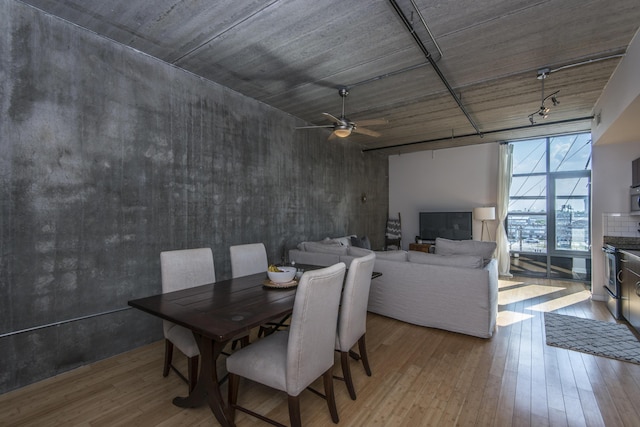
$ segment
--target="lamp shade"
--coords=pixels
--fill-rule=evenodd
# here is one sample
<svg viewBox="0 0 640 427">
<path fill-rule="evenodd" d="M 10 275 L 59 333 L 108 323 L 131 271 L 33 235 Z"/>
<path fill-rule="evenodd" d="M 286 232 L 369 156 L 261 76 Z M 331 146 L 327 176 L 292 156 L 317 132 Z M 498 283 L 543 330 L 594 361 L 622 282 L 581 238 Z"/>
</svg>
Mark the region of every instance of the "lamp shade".
<svg viewBox="0 0 640 427">
<path fill-rule="evenodd" d="M 475 219 L 481 221 L 489 221 L 494 220 L 496 219 L 495 212 L 495 207 L 478 207 L 473 209 L 473 214 Z"/>
</svg>

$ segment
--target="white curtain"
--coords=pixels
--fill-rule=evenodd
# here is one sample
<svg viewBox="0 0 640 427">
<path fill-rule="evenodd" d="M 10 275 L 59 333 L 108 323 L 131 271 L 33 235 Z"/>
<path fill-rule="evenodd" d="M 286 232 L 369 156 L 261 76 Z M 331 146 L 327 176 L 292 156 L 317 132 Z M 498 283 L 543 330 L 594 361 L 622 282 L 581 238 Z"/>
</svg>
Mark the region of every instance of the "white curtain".
<svg viewBox="0 0 640 427">
<path fill-rule="evenodd" d="M 498 269 L 500 276 L 512 277 L 510 270 L 510 261 L 509 244 L 505 226 L 505 220 L 508 212 L 510 188 L 512 179 L 512 168 L 513 146 L 510 144 L 501 144 L 499 148 L 499 170 L 497 196 L 497 212 L 498 226 L 496 232 L 496 236 L 497 250 L 496 255 L 498 262 Z"/>
</svg>

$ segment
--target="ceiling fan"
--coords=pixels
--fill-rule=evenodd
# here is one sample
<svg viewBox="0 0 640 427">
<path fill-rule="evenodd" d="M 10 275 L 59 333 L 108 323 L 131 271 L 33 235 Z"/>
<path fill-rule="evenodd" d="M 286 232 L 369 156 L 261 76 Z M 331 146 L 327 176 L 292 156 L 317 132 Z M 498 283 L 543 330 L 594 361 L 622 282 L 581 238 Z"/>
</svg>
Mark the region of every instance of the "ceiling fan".
<svg viewBox="0 0 640 427">
<path fill-rule="evenodd" d="M 352 132 L 366 135 L 374 137 L 378 137 L 382 135 L 375 131 L 361 127 L 362 126 L 383 125 L 389 122 L 385 119 L 377 119 L 363 120 L 358 123 L 356 123 L 345 117 L 345 99 L 349 92 L 346 87 L 340 87 L 338 92 L 342 99 L 342 112 L 339 118 L 329 113 L 322 113 L 326 118 L 333 122 L 333 124 L 327 125 L 317 125 L 297 127 L 295 129 L 324 128 L 333 128 L 333 131 L 329 138 L 330 139 L 337 137 L 344 138 L 350 136 Z"/>
</svg>

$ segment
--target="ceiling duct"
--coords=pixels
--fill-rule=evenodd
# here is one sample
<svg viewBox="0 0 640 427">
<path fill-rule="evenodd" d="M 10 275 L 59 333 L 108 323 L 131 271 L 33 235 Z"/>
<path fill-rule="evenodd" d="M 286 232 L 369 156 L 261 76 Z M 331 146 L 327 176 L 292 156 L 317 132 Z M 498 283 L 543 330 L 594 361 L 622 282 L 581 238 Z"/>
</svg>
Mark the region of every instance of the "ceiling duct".
<svg viewBox="0 0 640 427">
<path fill-rule="evenodd" d="M 477 135 L 482 137 L 482 133 L 477 125 L 474 121 L 449 83 L 437 65 L 437 61 L 440 57 L 435 58 L 429 50 L 418 33 L 418 31 L 396 0 L 389 0 L 389 1 L 399 17 L 416 42 L 418 46 L 425 56 L 459 107 L 475 130 Z M 410 16 L 415 13 L 423 23 L 427 35 L 426 39 L 430 41 L 440 53 L 440 51 L 427 26 L 418 10 L 417 6 L 413 0 L 406 0 L 403 2 L 411 4 L 411 8 L 405 5 L 405 9 L 408 11 Z"/>
</svg>

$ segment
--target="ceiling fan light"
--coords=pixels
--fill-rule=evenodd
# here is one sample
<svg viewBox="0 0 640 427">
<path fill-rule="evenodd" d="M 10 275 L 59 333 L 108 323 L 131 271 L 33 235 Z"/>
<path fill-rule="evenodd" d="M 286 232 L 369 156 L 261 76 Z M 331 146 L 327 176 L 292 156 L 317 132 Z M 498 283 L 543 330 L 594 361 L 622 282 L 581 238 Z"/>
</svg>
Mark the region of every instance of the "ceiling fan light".
<svg viewBox="0 0 640 427">
<path fill-rule="evenodd" d="M 337 126 L 334 131 L 334 134 L 338 137 L 344 138 L 349 136 L 351 133 L 351 128 L 347 126 Z"/>
</svg>

